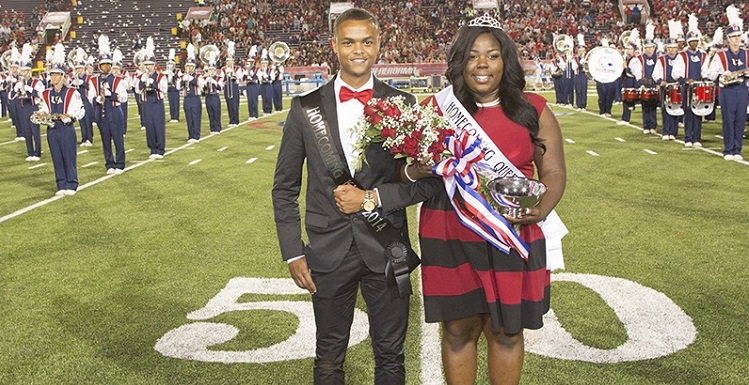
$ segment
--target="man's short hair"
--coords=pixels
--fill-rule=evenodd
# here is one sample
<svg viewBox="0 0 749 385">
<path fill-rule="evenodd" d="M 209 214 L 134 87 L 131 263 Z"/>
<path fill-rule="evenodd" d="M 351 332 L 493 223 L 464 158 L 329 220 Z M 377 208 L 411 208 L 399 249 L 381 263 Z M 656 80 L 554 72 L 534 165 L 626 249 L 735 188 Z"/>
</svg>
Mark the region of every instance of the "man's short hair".
<svg viewBox="0 0 749 385">
<path fill-rule="evenodd" d="M 370 20 L 375 26 L 379 31 L 380 27 L 379 22 L 376 16 L 363 8 L 354 8 L 350 8 L 343 12 L 335 19 L 333 27 L 334 37 L 337 31 L 339 24 L 349 20 Z"/>
</svg>

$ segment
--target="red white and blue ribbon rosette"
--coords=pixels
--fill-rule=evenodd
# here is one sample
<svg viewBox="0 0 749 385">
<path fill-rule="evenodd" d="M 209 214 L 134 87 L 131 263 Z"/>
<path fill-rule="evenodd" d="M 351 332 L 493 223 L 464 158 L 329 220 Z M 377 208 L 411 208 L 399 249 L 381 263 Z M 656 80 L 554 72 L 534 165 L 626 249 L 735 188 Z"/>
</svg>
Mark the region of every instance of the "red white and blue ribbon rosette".
<svg viewBox="0 0 749 385">
<path fill-rule="evenodd" d="M 432 169 L 433 173 L 442 176 L 448 196 L 460 222 L 499 249 L 509 255 L 511 249 L 515 249 L 524 259 L 528 259 L 529 249 L 526 243 L 522 241 L 511 225 L 495 210 L 491 207 L 479 190 L 481 182 L 476 168 L 483 159 L 484 154 L 480 139 L 470 135 L 465 130 L 446 137 L 446 145 L 452 156 L 435 164 Z"/>
</svg>

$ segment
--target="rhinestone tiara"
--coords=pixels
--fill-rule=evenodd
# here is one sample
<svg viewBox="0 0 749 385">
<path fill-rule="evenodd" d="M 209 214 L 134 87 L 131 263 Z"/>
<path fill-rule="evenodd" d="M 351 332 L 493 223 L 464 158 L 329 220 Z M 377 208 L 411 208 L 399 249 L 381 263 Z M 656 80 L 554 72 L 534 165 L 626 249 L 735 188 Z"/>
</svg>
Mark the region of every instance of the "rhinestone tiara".
<svg viewBox="0 0 749 385">
<path fill-rule="evenodd" d="M 471 27 L 488 27 L 497 29 L 502 30 L 500 22 L 496 19 L 492 17 L 487 13 L 483 15 L 475 18 L 469 21 L 468 26 Z"/>
</svg>

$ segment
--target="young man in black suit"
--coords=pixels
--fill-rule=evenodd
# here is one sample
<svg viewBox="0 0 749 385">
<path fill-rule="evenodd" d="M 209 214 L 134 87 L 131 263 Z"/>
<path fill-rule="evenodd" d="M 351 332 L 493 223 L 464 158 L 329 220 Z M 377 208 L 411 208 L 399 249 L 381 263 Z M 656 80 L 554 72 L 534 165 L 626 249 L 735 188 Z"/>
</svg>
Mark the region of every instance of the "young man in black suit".
<svg viewBox="0 0 749 385">
<path fill-rule="evenodd" d="M 395 159 L 376 142 L 365 150 L 367 160 L 359 171 L 354 169 L 356 138 L 351 138 L 350 131 L 363 112 L 367 99 L 403 95 L 410 104 L 415 102 L 414 96 L 395 89 L 374 78 L 371 68 L 377 60 L 380 44 L 380 29 L 376 17 L 363 9 L 353 8 L 344 12 L 335 20 L 332 47 L 340 62 L 340 70 L 334 80 L 308 94 L 293 99 L 280 146 L 272 194 L 275 218 L 282 256 L 296 284 L 311 293 L 317 329 L 317 344 L 314 374 L 314 384 L 344 384 L 343 366 L 359 286 L 367 305 L 375 362 L 375 384 L 405 384 L 404 343 L 408 321 L 408 297 L 386 278 L 385 248 L 366 222 L 373 213 L 386 218 L 401 235 L 407 235 L 406 206 L 424 200 L 443 188 L 439 178 L 427 178 L 414 183 L 400 183 L 405 161 Z M 305 161 L 307 169 L 305 228 L 310 243 L 303 242 L 298 200 Z"/>
</svg>

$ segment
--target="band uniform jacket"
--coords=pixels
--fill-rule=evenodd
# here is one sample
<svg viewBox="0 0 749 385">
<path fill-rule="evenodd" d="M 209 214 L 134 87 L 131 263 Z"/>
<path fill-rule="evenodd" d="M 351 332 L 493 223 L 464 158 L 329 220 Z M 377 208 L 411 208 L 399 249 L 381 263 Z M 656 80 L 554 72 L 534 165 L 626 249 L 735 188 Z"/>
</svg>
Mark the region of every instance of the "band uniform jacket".
<svg viewBox="0 0 749 385">
<path fill-rule="evenodd" d="M 306 120 L 299 97 L 294 97 L 285 125 L 278 156 L 272 194 L 277 231 L 283 260 L 305 255 L 309 269 L 323 273 L 332 271 L 339 267 L 354 239 L 366 264 L 373 272 L 384 272 L 386 264 L 385 250 L 371 234 L 361 213 L 344 214 L 339 211 L 335 203 L 333 192 L 336 185 L 324 163 L 315 142 L 315 137 Z M 441 178 L 426 178 L 414 183 L 408 182 L 398 182 L 404 159 L 396 160 L 378 143 L 373 143 L 366 150 L 366 161 L 353 176 L 365 189 L 377 188 L 381 202 L 376 210 L 387 218 L 403 234 L 407 235 L 407 224 L 405 207 L 430 198 L 444 188 Z M 340 158 L 344 158 L 337 119 L 334 80 L 312 92 L 320 92 L 322 106 L 328 121 L 330 133 Z M 391 87 L 374 78 L 374 98 L 403 95 L 409 104 L 415 103 L 415 97 Z M 302 186 L 303 168 L 306 160 L 307 176 L 305 203 L 305 227 L 309 243 L 302 241 L 301 222 L 298 200 Z"/>
</svg>

